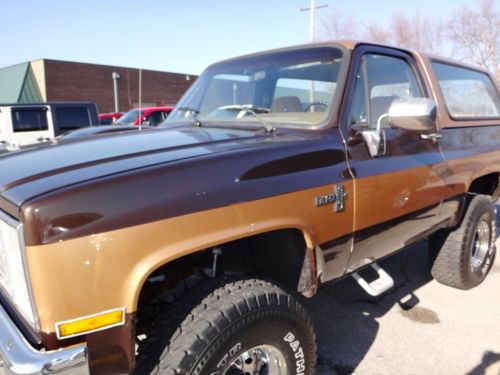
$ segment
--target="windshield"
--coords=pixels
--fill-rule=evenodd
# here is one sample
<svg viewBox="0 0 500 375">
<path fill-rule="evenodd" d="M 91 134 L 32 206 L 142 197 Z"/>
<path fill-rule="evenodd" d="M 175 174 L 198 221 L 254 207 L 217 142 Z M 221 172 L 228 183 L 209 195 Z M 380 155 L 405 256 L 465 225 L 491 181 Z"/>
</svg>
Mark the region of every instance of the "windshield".
<svg viewBox="0 0 500 375">
<path fill-rule="evenodd" d="M 117 124 L 135 124 L 139 117 L 140 116 L 145 112 L 141 110 L 134 109 L 127 112 L 114 123 Z"/>
<path fill-rule="evenodd" d="M 192 122 L 206 123 L 231 124 L 229 125 L 268 124 L 275 126 L 289 126 L 307 128 L 317 127 L 326 121 L 336 98 L 335 94 L 341 65 L 343 61 L 343 53 L 339 48 L 329 47 L 317 47 L 298 50 L 278 52 L 232 60 L 214 65 L 205 71 L 183 97 L 176 108 L 167 119 L 166 123 Z"/>
</svg>

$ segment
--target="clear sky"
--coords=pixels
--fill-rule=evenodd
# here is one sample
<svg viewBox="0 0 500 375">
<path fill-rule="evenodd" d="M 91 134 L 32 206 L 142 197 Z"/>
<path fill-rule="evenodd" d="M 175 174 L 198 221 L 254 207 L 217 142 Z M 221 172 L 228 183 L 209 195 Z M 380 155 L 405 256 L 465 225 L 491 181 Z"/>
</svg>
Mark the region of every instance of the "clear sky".
<svg viewBox="0 0 500 375">
<path fill-rule="evenodd" d="M 308 42 L 309 22 L 309 12 L 301 12 L 300 8 L 308 7 L 311 0 L 180 0 L 80 0 L 1 0 L 0 32 L 2 43 L 2 52 L 0 56 L 0 67 L 43 58 L 93 63 L 194 74 L 199 74 L 208 65 L 219 60 L 252 52 Z M 329 4 L 328 8 L 317 10 L 317 34 L 321 36 L 324 18 L 339 10 L 344 14 L 353 14 L 359 22 L 385 24 L 395 11 L 410 15 L 417 10 L 422 13 L 448 17 L 455 9 L 474 0 L 317 0 L 317 5 Z"/>
</svg>

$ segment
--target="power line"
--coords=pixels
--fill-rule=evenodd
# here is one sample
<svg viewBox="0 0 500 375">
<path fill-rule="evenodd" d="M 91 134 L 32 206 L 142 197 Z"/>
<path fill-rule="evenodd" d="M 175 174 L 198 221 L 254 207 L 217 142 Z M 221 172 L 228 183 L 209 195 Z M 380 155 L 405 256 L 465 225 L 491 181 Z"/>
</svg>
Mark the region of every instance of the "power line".
<svg viewBox="0 0 500 375">
<path fill-rule="evenodd" d="M 282 27 L 276 24 L 266 21 L 261 18 L 254 17 L 250 16 L 247 12 L 243 13 L 238 12 L 215 6 L 212 4 L 208 5 L 199 1 L 195 1 L 191 0 L 191 1 L 199 6 L 201 6 L 216 12 L 223 13 L 234 16 L 244 19 L 248 22 L 252 23 L 253 22 L 257 22 L 263 25 L 269 26 L 281 31 L 283 31 Z"/>
</svg>

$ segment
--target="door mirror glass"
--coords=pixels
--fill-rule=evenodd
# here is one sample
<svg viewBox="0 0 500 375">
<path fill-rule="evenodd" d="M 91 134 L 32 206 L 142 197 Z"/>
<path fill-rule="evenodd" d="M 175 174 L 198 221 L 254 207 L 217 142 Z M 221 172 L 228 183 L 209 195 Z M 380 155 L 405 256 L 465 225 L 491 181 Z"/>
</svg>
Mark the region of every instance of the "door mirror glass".
<svg viewBox="0 0 500 375">
<path fill-rule="evenodd" d="M 405 98 L 396 98 L 390 105 L 388 113 L 388 119 L 391 126 L 397 128 L 415 131 L 425 131 L 434 128 L 436 123 L 436 105 L 434 100 L 428 98 L 409 97 Z"/>
</svg>

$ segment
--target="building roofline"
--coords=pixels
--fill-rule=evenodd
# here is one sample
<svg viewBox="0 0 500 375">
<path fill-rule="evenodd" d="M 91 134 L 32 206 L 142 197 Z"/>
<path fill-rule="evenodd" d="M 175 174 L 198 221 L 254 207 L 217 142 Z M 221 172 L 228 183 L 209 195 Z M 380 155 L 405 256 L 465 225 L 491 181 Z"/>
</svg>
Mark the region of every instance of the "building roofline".
<svg viewBox="0 0 500 375">
<path fill-rule="evenodd" d="M 104 67 L 120 69 L 142 70 L 142 71 L 162 73 L 167 73 L 176 75 L 183 76 L 197 77 L 197 74 L 185 73 L 166 71 L 151 69 L 147 69 L 136 67 L 121 66 L 106 64 L 93 63 L 76 61 L 55 59 L 43 58 L 38 59 L 30 60 L 11 65 L 0 67 L 0 71 L 1 70 L 14 67 L 20 65 L 24 64 L 29 63 L 29 64 L 39 62 L 51 62 L 73 64 L 86 65 Z"/>
<path fill-rule="evenodd" d="M 46 62 L 66 63 L 71 64 L 86 65 L 104 67 L 122 69 L 140 70 L 144 71 L 162 73 L 166 73 L 185 76 L 193 76 L 195 77 L 199 75 L 188 73 L 170 72 L 170 71 L 151 69 L 147 69 L 138 67 L 122 66 L 106 64 L 86 62 L 66 60 L 54 59 L 44 58 L 39 60 Z"/>
</svg>

